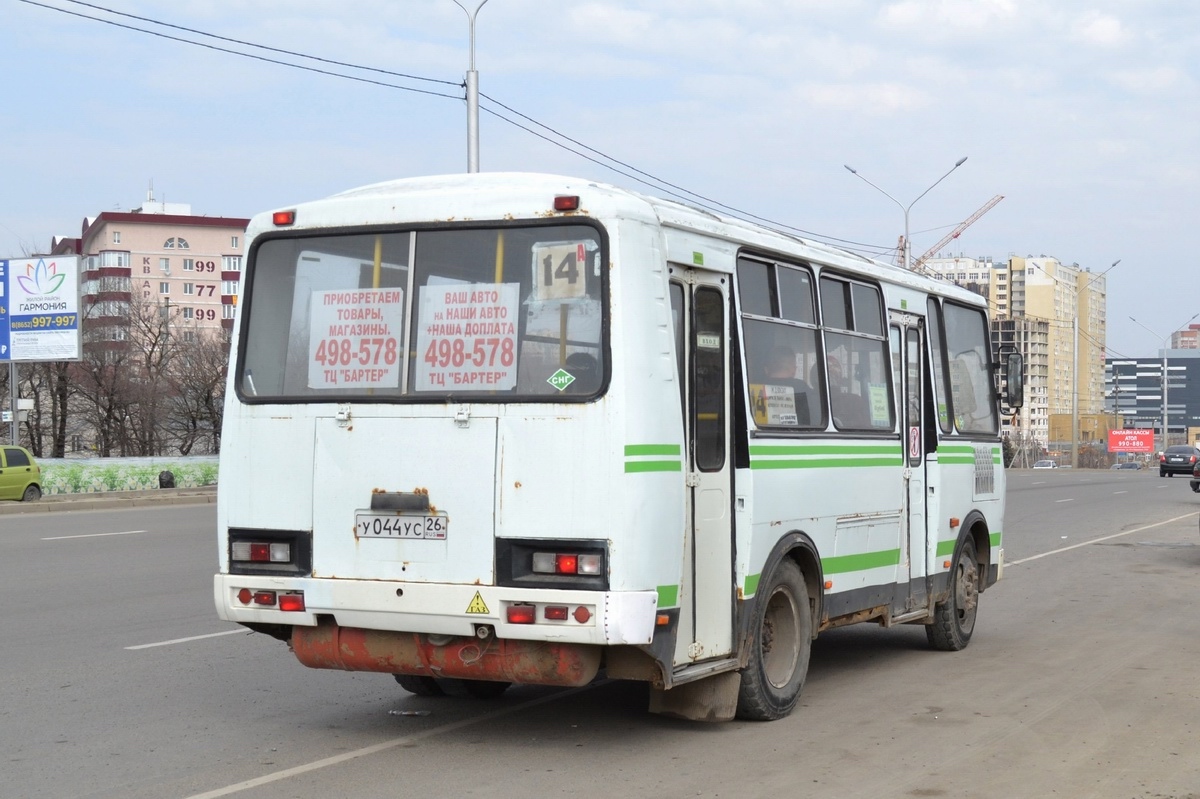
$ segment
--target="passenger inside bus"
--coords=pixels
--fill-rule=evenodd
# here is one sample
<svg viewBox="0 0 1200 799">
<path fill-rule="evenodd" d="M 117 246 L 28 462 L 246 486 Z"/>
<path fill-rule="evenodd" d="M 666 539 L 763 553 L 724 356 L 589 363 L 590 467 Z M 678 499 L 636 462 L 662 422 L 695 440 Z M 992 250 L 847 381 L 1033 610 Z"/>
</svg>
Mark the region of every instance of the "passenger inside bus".
<svg viewBox="0 0 1200 799">
<path fill-rule="evenodd" d="M 831 354 L 827 358 L 827 369 L 831 398 L 831 412 L 836 426 L 840 429 L 864 429 L 872 427 L 866 397 L 852 392 L 849 380 L 838 359 Z"/>
<path fill-rule="evenodd" d="M 795 352 L 788 345 L 777 345 L 770 351 L 764 371 L 764 383 L 790 387 L 793 391 L 798 426 L 808 426 L 810 422 L 809 395 L 811 390 L 809 385 L 797 376 L 797 364 Z"/>
<path fill-rule="evenodd" d="M 601 377 L 598 361 L 589 354 L 581 351 L 577 351 L 567 356 L 563 368 L 576 379 L 567 388 L 567 393 L 578 394 L 592 394 L 600 387 Z"/>
</svg>

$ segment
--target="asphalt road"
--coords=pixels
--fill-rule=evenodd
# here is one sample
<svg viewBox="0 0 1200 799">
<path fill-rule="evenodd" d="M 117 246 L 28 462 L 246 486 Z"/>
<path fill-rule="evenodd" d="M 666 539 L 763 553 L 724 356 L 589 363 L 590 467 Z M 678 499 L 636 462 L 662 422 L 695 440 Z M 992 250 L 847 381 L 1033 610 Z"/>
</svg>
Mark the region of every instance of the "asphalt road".
<svg viewBox="0 0 1200 799">
<path fill-rule="evenodd" d="M 920 628 L 853 627 L 824 634 L 815 644 L 808 685 L 796 713 L 780 722 L 697 725 L 648 715 L 643 686 L 611 681 L 575 691 L 515 687 L 497 701 L 408 696 L 387 676 L 307 670 L 279 643 L 217 621 L 210 597 L 216 547 L 212 504 L 0 515 L 0 598 L 9 612 L 0 623 L 0 797 L 355 797 L 767 797 L 1200 797 L 1200 766 L 1195 757 L 1200 691 L 1196 683 L 1200 622 L 1197 606 L 1200 500 L 1182 479 L 1158 478 L 1156 473 L 1041 470 L 1010 473 L 1010 515 L 1004 536 L 1008 567 L 1001 583 L 984 594 L 975 639 L 963 653 L 932 653 Z"/>
</svg>

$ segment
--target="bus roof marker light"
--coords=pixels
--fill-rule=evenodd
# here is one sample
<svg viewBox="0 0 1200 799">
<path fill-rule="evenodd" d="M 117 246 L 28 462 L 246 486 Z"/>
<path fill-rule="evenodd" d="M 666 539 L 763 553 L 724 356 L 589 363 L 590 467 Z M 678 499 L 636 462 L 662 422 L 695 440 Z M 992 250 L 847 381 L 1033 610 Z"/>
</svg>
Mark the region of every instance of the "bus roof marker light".
<svg viewBox="0 0 1200 799">
<path fill-rule="evenodd" d="M 272 214 L 272 220 L 274 225 L 278 227 L 294 225 L 296 217 L 296 210 L 288 210 L 286 211 L 277 211 Z"/>
<path fill-rule="evenodd" d="M 554 197 L 554 210 L 562 212 L 569 211 L 578 211 L 580 204 L 580 197 L 577 195 L 559 195 Z"/>
</svg>

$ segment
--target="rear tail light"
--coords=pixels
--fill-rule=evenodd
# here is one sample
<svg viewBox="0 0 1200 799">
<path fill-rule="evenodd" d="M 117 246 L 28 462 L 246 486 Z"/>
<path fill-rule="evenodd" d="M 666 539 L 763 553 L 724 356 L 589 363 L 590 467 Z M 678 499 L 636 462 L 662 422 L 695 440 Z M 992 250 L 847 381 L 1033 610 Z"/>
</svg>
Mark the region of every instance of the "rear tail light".
<svg viewBox="0 0 1200 799">
<path fill-rule="evenodd" d="M 573 608 L 567 605 L 540 605 L 530 602 L 515 602 L 506 607 L 506 621 L 511 624 L 535 624 L 539 622 L 539 612 L 542 619 L 549 622 L 569 622 L 573 619 L 577 624 L 586 624 L 592 619 L 593 615 L 592 609 L 587 606 L 580 605 Z"/>
<path fill-rule="evenodd" d="M 231 545 L 231 559 L 236 562 L 269 563 L 289 563 L 292 559 L 291 544 L 287 542 L 253 541 L 234 541 Z"/>
<path fill-rule="evenodd" d="M 288 593 L 280 595 L 279 600 L 279 607 L 281 611 L 290 612 L 302 612 L 306 610 L 306 607 L 303 593 Z"/>
<path fill-rule="evenodd" d="M 507 612 L 507 621 L 512 624 L 533 624 L 536 620 L 536 606 L 532 604 L 522 603 L 508 605 Z"/>
<path fill-rule="evenodd" d="M 540 552 L 534 552 L 532 558 L 532 571 L 539 574 L 586 575 L 601 575 L 603 566 L 603 558 L 600 553 Z"/>
<path fill-rule="evenodd" d="M 287 612 L 302 612 L 306 610 L 303 592 L 279 593 L 273 590 L 253 590 L 249 588 L 241 588 L 235 596 L 242 605 L 255 605 L 261 607 L 278 607 L 279 610 Z"/>
</svg>

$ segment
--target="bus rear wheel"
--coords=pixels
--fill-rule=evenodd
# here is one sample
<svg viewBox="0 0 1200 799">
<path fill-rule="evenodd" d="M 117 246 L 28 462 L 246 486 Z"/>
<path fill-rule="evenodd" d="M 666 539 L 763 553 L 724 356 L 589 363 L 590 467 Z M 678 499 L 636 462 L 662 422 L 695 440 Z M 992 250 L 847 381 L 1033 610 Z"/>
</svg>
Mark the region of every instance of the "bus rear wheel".
<svg viewBox="0 0 1200 799">
<path fill-rule="evenodd" d="M 401 688 L 415 695 L 425 697 L 438 697 L 446 694 L 436 679 L 428 676 L 401 674 L 394 674 L 394 678 Z"/>
<path fill-rule="evenodd" d="M 952 564 L 949 595 L 945 601 L 936 604 L 934 610 L 934 622 L 926 626 L 927 640 L 936 649 L 943 651 L 959 651 L 967 646 L 973 633 L 978 608 L 980 572 L 974 542 L 967 536 L 960 545 Z"/>
<path fill-rule="evenodd" d="M 794 708 L 804 685 L 810 658 L 813 623 L 807 588 L 800 568 L 792 560 L 784 560 L 777 567 L 765 591 L 760 591 L 756 605 L 750 656 L 746 667 L 742 670 L 737 710 L 737 717 L 752 720 L 772 720 L 784 717 Z"/>
</svg>

